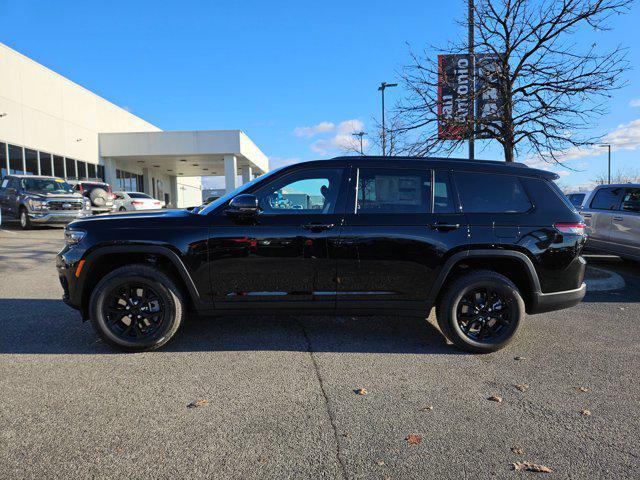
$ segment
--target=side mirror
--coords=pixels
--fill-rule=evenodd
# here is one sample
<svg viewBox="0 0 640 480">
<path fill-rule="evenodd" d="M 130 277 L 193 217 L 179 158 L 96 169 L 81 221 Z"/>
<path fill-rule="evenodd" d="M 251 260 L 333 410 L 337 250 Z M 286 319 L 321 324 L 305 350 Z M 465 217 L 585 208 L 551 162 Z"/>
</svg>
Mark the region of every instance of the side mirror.
<svg viewBox="0 0 640 480">
<path fill-rule="evenodd" d="M 240 194 L 233 198 L 228 205 L 225 211 L 227 215 L 239 217 L 249 217 L 256 216 L 260 211 L 259 203 L 257 198 L 255 195 L 247 194 Z"/>
</svg>

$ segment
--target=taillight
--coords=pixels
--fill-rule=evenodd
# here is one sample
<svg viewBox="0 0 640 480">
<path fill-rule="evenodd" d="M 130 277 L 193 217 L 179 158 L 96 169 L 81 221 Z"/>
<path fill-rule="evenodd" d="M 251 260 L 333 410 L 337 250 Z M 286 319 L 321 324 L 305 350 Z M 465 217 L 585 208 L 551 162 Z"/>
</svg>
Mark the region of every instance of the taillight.
<svg viewBox="0 0 640 480">
<path fill-rule="evenodd" d="M 562 233 L 569 234 L 584 235 L 585 229 L 585 223 L 555 223 L 554 225 L 555 229 Z"/>
<path fill-rule="evenodd" d="M 142 205 L 145 203 L 141 201 L 131 201 L 131 204 L 134 205 Z"/>
</svg>

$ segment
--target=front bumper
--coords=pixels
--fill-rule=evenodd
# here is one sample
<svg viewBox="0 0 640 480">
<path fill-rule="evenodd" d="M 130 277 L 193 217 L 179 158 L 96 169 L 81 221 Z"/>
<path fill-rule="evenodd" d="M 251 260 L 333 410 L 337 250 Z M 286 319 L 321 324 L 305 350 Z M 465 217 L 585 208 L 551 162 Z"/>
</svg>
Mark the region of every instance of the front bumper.
<svg viewBox="0 0 640 480">
<path fill-rule="evenodd" d="M 527 313 L 532 314 L 541 313 L 568 308 L 576 305 L 580 303 L 586 294 L 586 284 L 583 282 L 579 288 L 572 290 L 549 293 L 535 292 Z"/>
<path fill-rule="evenodd" d="M 87 215 L 86 211 L 82 210 L 81 211 L 76 210 L 72 211 L 43 212 L 28 212 L 28 215 L 31 222 L 36 223 L 43 224 L 50 223 L 48 224 L 61 223 L 68 223 L 77 219 L 86 217 Z"/>
</svg>

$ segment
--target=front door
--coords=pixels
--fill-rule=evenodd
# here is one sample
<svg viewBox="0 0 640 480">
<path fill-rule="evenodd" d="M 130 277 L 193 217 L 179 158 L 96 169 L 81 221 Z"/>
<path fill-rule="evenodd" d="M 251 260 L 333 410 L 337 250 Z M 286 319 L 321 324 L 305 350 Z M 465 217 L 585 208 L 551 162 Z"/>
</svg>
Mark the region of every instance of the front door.
<svg viewBox="0 0 640 480">
<path fill-rule="evenodd" d="M 338 263 L 338 289 L 337 306 L 339 310 L 383 309 L 425 311 L 431 287 L 444 261 L 445 253 L 467 245 L 467 234 L 464 215 L 457 213 L 448 172 L 417 168 L 388 167 L 390 162 L 376 166 L 362 165 L 352 171 L 351 193 L 346 209 L 345 222 L 336 252 Z"/>
<path fill-rule="evenodd" d="M 338 238 L 344 210 L 344 181 L 346 177 L 343 168 L 316 168 L 299 169 L 285 173 L 246 192 L 257 196 L 262 211 L 255 219 L 243 220 L 227 216 L 222 212 L 216 215 L 211 226 L 210 243 L 210 270 L 213 298 L 217 309 L 248 309 L 273 308 L 276 301 L 279 309 L 312 307 L 316 309 L 335 309 L 335 262 L 330 249 Z"/>
</svg>

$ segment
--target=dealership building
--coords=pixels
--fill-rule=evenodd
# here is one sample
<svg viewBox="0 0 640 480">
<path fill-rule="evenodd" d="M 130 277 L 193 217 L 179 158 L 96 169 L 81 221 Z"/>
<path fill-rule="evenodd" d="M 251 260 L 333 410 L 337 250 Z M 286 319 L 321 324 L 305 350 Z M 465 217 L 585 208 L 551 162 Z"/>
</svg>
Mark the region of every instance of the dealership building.
<svg viewBox="0 0 640 480">
<path fill-rule="evenodd" d="M 0 176 L 12 173 L 52 175 L 68 179 L 99 178 L 112 185 L 113 190 L 142 191 L 177 207 L 197 206 L 202 201 L 201 176 L 225 176 L 225 191 L 233 190 L 236 186 L 268 171 L 268 159 L 243 131 L 237 130 L 165 131 L 0 43 Z"/>
</svg>

